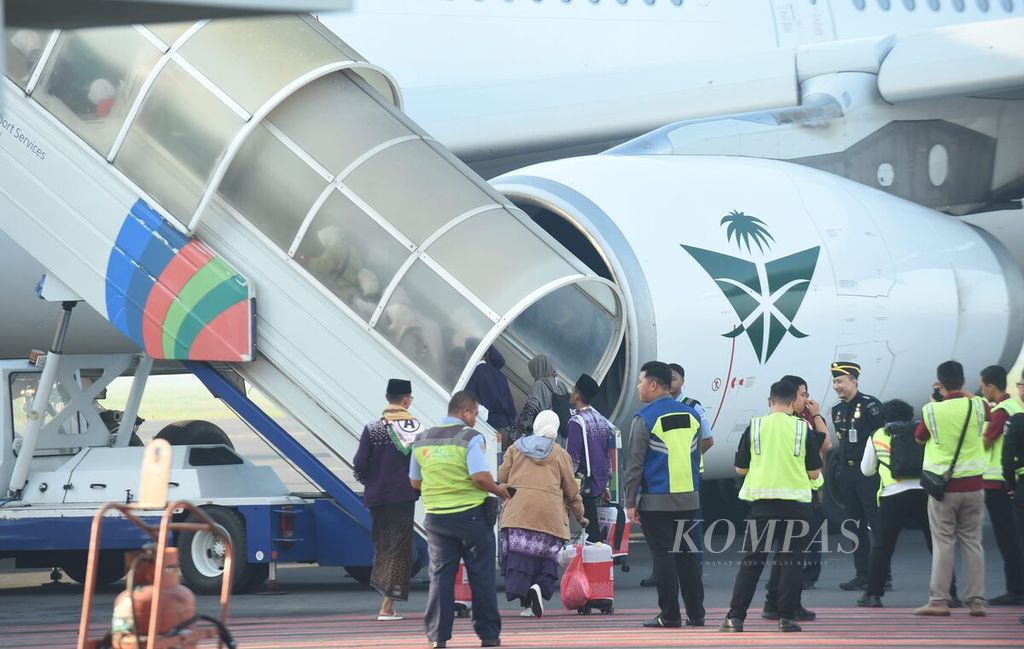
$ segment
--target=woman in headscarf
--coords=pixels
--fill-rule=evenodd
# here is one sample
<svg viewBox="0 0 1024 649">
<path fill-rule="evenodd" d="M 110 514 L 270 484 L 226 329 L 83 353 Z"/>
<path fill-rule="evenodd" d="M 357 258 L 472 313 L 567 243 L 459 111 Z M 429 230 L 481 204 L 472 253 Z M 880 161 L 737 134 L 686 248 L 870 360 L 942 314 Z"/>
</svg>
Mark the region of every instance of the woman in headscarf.
<svg viewBox="0 0 1024 649">
<path fill-rule="evenodd" d="M 500 522 L 499 549 L 507 600 L 520 599 L 523 609 L 522 616 L 541 616 L 544 608 L 543 601 L 550 599 L 558 582 L 557 556 L 569 536 L 567 508 L 582 527 L 587 524 L 578 485 L 573 472 L 571 459 L 566 451 L 555 443 L 559 422 L 558 416 L 550 410 L 543 410 L 536 416 L 532 435 L 520 439 L 508 449 L 498 473 L 499 481 L 515 489 L 514 497 L 506 501 Z"/>
<path fill-rule="evenodd" d="M 547 354 L 541 353 L 532 358 L 528 364 L 528 368 L 534 380 L 530 388 L 527 401 L 524 405 L 517 422 L 515 434 L 517 439 L 531 434 L 533 428 L 534 420 L 538 413 L 544 410 L 552 410 L 565 419 L 566 424 L 568 420 L 569 388 L 565 383 L 557 379 L 557 372 L 554 362 Z"/>
</svg>

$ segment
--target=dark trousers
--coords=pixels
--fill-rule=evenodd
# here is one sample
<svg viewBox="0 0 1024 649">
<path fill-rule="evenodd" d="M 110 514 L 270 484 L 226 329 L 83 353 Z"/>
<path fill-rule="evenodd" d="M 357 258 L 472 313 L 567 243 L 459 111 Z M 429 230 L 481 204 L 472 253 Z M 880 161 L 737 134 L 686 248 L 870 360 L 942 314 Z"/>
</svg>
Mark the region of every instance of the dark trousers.
<svg viewBox="0 0 1024 649">
<path fill-rule="evenodd" d="M 744 620 L 751 603 L 770 551 L 777 540 L 780 544 L 774 560 L 779 566 L 777 605 L 781 617 L 792 619 L 800 606 L 804 552 L 815 532 L 810 526 L 811 521 L 809 517 L 801 519 L 784 519 L 760 517 L 753 519 L 755 533 L 752 539 L 748 534 L 744 541 L 744 546 L 748 551 L 742 560 L 735 582 L 728 617 Z M 802 528 L 801 521 L 811 529 L 804 535 L 791 537 L 788 546 L 784 544 L 788 525 L 796 526 L 794 534 Z M 771 526 L 774 520 L 774 532 L 770 534 Z"/>
<path fill-rule="evenodd" d="M 497 600 L 495 561 L 495 540 L 492 526 L 487 524 L 482 505 L 463 512 L 452 514 L 426 514 L 425 527 L 428 534 L 430 565 L 430 581 L 424 621 L 429 642 L 446 642 L 451 639 L 454 613 L 454 593 L 455 579 L 460 559 L 464 562 L 472 594 L 472 613 L 474 630 L 481 640 L 492 640 L 500 637 L 501 621 Z"/>
<path fill-rule="evenodd" d="M 584 515 L 588 520 L 588 524 L 586 528 L 587 540 L 592 543 L 604 542 L 605 539 L 601 532 L 598 517 L 598 507 L 600 500 L 600 494 L 593 496 L 585 496 L 582 498 L 584 507 Z"/>
<path fill-rule="evenodd" d="M 663 620 L 670 623 L 682 621 L 679 599 L 681 591 L 687 618 L 696 620 L 705 618 L 703 583 L 697 553 L 692 551 L 684 538 L 676 548 L 677 528 L 680 532 L 691 529 L 697 510 L 675 512 L 655 511 L 641 511 L 640 515 L 643 533 L 652 555 L 660 613 Z M 694 536 L 697 532 L 689 531 L 695 547 L 699 547 Z"/>
<path fill-rule="evenodd" d="M 847 519 L 852 519 L 858 522 L 856 529 L 858 544 L 854 552 L 854 562 L 857 576 L 866 578 L 869 570 L 869 562 L 872 540 L 872 532 L 877 526 L 877 498 L 879 479 L 877 475 L 869 477 L 862 475 L 858 460 L 855 466 L 851 466 L 844 462 L 841 467 L 839 481 Z"/>
<path fill-rule="evenodd" d="M 1022 552 L 1021 530 L 1018 526 L 1014 513 L 1014 503 L 1005 489 L 991 489 L 985 488 L 985 503 L 989 519 L 996 542 L 1004 563 L 1004 573 L 1007 593 L 1024 595 L 1024 558 Z"/>
<path fill-rule="evenodd" d="M 904 528 L 913 523 L 921 526 L 929 553 L 933 550 L 927 511 L 928 493 L 923 489 L 913 489 L 880 498 L 877 531 L 871 553 L 867 588 L 864 594 L 882 597 L 886 580 L 891 571 L 891 560 L 899 535 Z"/>
<path fill-rule="evenodd" d="M 815 539 L 815 535 L 827 522 L 821 509 L 817 504 L 818 490 L 813 490 L 812 495 L 812 503 L 814 503 L 813 515 L 811 519 L 811 541 L 804 551 L 803 558 L 804 563 L 801 580 L 801 591 L 805 585 L 813 584 L 819 578 L 821 570 L 821 561 L 822 537 Z M 768 582 L 766 586 L 765 609 L 777 609 L 781 563 L 773 560 Z"/>
</svg>

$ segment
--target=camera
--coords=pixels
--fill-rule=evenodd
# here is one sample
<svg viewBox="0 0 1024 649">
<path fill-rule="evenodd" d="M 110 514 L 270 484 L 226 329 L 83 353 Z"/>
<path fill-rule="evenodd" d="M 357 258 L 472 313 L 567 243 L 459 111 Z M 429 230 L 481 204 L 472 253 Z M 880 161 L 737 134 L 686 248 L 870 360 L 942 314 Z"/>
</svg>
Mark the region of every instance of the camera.
<svg viewBox="0 0 1024 649">
<path fill-rule="evenodd" d="M 933 400 L 938 402 L 943 400 L 943 396 L 941 393 L 940 388 L 934 388 L 931 396 Z"/>
</svg>

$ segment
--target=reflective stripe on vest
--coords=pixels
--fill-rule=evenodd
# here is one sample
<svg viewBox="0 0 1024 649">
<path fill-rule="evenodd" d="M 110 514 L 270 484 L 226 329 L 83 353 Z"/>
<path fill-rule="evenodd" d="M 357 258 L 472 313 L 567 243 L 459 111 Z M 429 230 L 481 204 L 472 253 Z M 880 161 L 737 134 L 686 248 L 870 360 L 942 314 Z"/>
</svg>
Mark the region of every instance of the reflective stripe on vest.
<svg viewBox="0 0 1024 649">
<path fill-rule="evenodd" d="M 740 499 L 751 501 L 770 499 L 790 500 L 811 503 L 811 481 L 806 472 L 806 437 L 809 433 L 807 422 L 794 416 L 781 413 L 774 413 L 769 415 L 752 419 L 750 429 L 751 462 L 739 494 Z"/>
<path fill-rule="evenodd" d="M 900 480 L 893 478 L 890 470 L 891 464 L 891 440 L 892 438 L 887 429 L 883 427 L 874 433 L 871 439 L 872 446 L 878 461 L 878 474 L 880 478 L 879 496 L 885 487 L 898 483 Z"/>
<path fill-rule="evenodd" d="M 948 470 L 956 449 L 967 413 L 968 403 L 973 410 L 968 422 L 961 451 L 953 471 L 953 478 L 981 476 L 985 469 L 985 458 L 982 437 L 985 426 L 985 405 L 980 397 L 958 397 L 950 400 L 926 404 L 922 409 L 923 419 L 931 437 L 925 445 L 923 469 L 941 475 Z"/>
<path fill-rule="evenodd" d="M 697 491 L 699 487 L 699 451 L 697 447 L 699 441 L 700 419 L 692 408 L 668 398 L 656 400 L 644 408 L 639 414 L 644 420 L 651 432 L 644 464 L 642 492 L 652 494 L 685 493 Z"/>
<path fill-rule="evenodd" d="M 985 451 L 986 466 L 983 479 L 989 481 L 1003 481 L 1002 460 L 1002 454 L 1004 443 L 1005 434 L 1001 433 L 991 447 Z M 1016 414 L 1024 412 L 1024 409 L 1013 398 L 1007 398 L 992 408 L 992 411 L 1001 410 L 1007 413 L 1008 418 Z"/>
<path fill-rule="evenodd" d="M 426 512 L 433 514 L 448 514 L 461 512 L 482 504 L 488 495 L 474 485 L 468 470 L 467 455 L 469 444 L 480 432 L 465 426 L 451 425 L 432 428 L 421 435 L 414 443 L 413 452 L 416 460 L 419 464 L 422 477 L 421 498 Z"/>
</svg>

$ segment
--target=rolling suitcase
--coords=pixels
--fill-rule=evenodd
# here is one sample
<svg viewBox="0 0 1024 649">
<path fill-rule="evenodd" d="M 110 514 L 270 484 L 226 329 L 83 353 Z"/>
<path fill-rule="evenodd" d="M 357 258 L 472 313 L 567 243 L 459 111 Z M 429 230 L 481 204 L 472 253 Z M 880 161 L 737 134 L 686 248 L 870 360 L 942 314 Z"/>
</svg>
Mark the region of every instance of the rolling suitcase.
<svg viewBox="0 0 1024 649">
<path fill-rule="evenodd" d="M 630 523 L 621 504 L 617 503 L 611 503 L 598 508 L 599 526 L 607 544 L 611 547 L 614 563 L 620 565 L 623 572 L 629 572 L 628 552 L 630 529 Z"/>
</svg>

